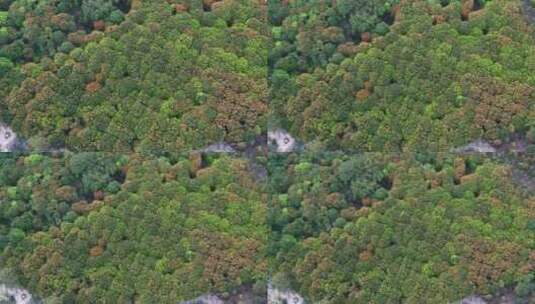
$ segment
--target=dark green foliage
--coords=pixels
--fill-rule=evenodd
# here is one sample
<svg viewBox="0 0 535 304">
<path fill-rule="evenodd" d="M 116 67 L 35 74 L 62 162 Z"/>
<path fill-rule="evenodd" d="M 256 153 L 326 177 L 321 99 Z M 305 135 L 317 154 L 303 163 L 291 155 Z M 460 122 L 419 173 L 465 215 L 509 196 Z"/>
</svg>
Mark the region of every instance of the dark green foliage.
<svg viewBox="0 0 535 304">
<path fill-rule="evenodd" d="M 67 39 L 72 40 L 74 36 L 68 36 L 76 32 L 80 35 L 89 34 L 94 27 L 94 21 L 106 22 L 110 25 L 120 23 L 124 18 L 121 9 L 128 10 L 131 4 L 126 0 L 81 0 L 69 1 L 61 0 L 24 1 L 18 0 L 11 3 L 6 11 L 0 11 L 0 55 L 5 55 L 16 61 L 28 61 L 37 60 L 44 56 L 53 56 L 59 51 L 66 51 L 60 47 Z M 13 49 L 19 47 L 24 48 L 22 53 L 13 52 Z M 100 26 L 97 30 L 104 30 Z"/>
<path fill-rule="evenodd" d="M 382 197 L 382 192 L 388 190 L 383 187 L 388 186 L 388 177 L 384 174 L 387 170 L 379 155 L 364 155 L 346 156 L 335 154 L 320 154 L 312 156 L 308 155 L 300 158 L 291 156 L 286 159 L 282 155 L 280 160 L 270 161 L 270 184 L 272 203 L 269 210 L 269 217 L 272 227 L 272 238 L 281 240 L 279 245 L 288 249 L 295 245 L 295 240 L 317 235 L 335 226 L 343 225 L 345 220 L 341 214 L 355 212 L 359 208 L 365 205 L 369 205 L 375 197 Z"/>
<path fill-rule="evenodd" d="M 123 19 L 123 14 L 118 8 L 119 2 L 125 0 L 83 0 L 80 6 L 80 12 L 81 20 L 86 23 L 90 24 L 95 21 L 100 20 L 104 20 L 109 21 L 115 23 L 120 23 Z"/>
<path fill-rule="evenodd" d="M 384 35 L 366 35 L 366 42 L 357 37 L 345 44 L 341 30 L 340 43 L 334 29 L 324 24 L 318 28 L 307 27 L 300 18 L 309 22 L 320 22 L 322 14 L 312 9 L 300 14 L 289 15 L 281 27 L 274 27 L 274 38 L 280 37 L 271 55 L 273 69 L 270 77 L 274 121 L 304 141 L 320 141 L 326 149 L 341 148 L 347 151 L 397 152 L 406 150 L 415 151 L 447 151 L 479 138 L 497 143 L 509 140 L 512 134 L 527 134 L 535 119 L 533 72 L 534 34 L 521 14 L 520 1 L 492 1 L 485 4 L 466 1 L 453 1 L 441 5 L 435 1 L 407 1 L 400 4 L 394 12 L 395 21 Z M 321 35 L 328 30 L 332 46 L 324 45 L 318 50 L 311 35 Z M 283 39 L 295 36 L 296 46 L 292 46 Z M 313 1 L 326 10 L 328 4 Z M 335 1 L 339 6 L 344 1 Z M 298 43 L 304 43 L 301 50 Z"/>
<path fill-rule="evenodd" d="M 376 1 L 356 0 L 345 0 L 331 1 L 317 0 L 315 1 L 269 1 L 269 20 L 273 25 L 272 31 L 277 45 L 272 51 L 270 59 L 275 69 L 280 69 L 290 72 L 312 72 L 315 67 L 323 66 L 332 61 L 338 61 L 341 55 L 338 48 L 344 44 L 352 44 L 360 42 L 362 33 L 384 35 L 389 31 L 387 22 L 393 20 L 393 8 L 399 0 L 380 0 Z"/>
<path fill-rule="evenodd" d="M 520 0 L 97 0 L 0 0 L 0 121 L 9 125 L 35 151 L 56 151 L 51 154 L 0 154 L 0 270 L 48 303 L 175 303 L 209 293 L 221 295 L 230 303 L 255 303 L 233 293 L 253 289 L 259 303 L 264 304 L 267 280 L 279 287 L 296 289 L 311 303 L 453 303 L 472 293 L 489 298 L 508 291 L 519 304 L 535 303 L 535 54 L 535 33 L 522 14 Z M 272 127 L 282 127 L 306 142 L 301 153 L 254 156 L 263 146 L 269 113 Z M 494 157 L 448 154 L 456 148 L 481 137 L 499 151 Z M 257 163 L 236 156 L 191 152 L 223 140 Z"/>
<path fill-rule="evenodd" d="M 55 157 L 34 154 L 20 157 L 10 154 L 2 154 L 0 158 L 0 230 L 4 235 L 8 233 L 8 241 L 20 241 L 20 236 L 38 231 L 46 231 L 50 226 L 58 225 L 65 220 L 71 221 L 74 219 L 71 209 L 73 204 L 93 200 L 96 192 L 105 195 L 117 192 L 116 185 L 118 181 L 122 182 L 122 174 L 121 170 L 127 158 L 96 153 L 87 153 Z"/>
<path fill-rule="evenodd" d="M 4 57 L 0 57 L 0 76 L 4 76 L 12 69 L 14 65 L 13 64 L 9 59 Z"/>
<path fill-rule="evenodd" d="M 269 253 L 274 282 L 295 288 L 313 303 L 451 303 L 471 294 L 492 295 L 501 292 L 503 287 L 514 287 L 519 303 L 529 303 L 533 298 L 533 259 L 535 231 L 530 228 L 535 217 L 533 196 L 522 195 L 521 184 L 512 177 L 512 166 L 501 165 L 489 158 L 473 156 L 462 157 L 446 154 L 429 153 L 425 156 L 385 154 L 349 156 L 325 153 L 321 155 L 289 155 L 284 162 L 279 156 L 271 165 L 271 171 L 274 175 L 268 220 L 272 230 Z M 342 193 L 354 194 L 355 189 L 361 190 L 359 203 L 345 200 Z M 288 176 L 283 182 L 276 177 L 280 174 Z"/>
<path fill-rule="evenodd" d="M 68 1 L 57 7 L 70 13 L 44 18 L 47 22 L 56 21 L 67 28 L 50 27 L 50 40 L 41 39 L 43 26 L 33 28 L 31 52 L 50 55 L 37 63 L 31 63 L 18 67 L 17 72 L 22 73 L 25 79 L 10 84 L 0 96 L 0 106 L 5 122 L 11 125 L 19 135 L 49 147 L 65 147 L 73 151 L 153 152 L 182 151 L 205 146 L 222 140 L 243 145 L 265 131 L 266 117 L 268 28 L 264 21 L 264 7 L 248 1 L 230 1 L 213 3 L 214 9 L 206 12 L 192 3 L 170 3 L 159 1 L 133 2 L 131 11 L 120 25 L 112 25 L 113 20 L 98 22 L 113 7 L 122 7 L 122 1 L 92 1 L 80 2 L 81 14 L 72 13 L 78 6 Z M 24 45 L 19 53 L 16 40 L 5 46 L 4 57 L 19 60 L 18 56 L 29 52 Z M 95 21 L 93 25 L 101 30 L 89 33 L 74 31 L 78 16 L 87 22 Z M 108 19 L 124 19 L 116 10 L 109 14 Z M 9 66 L 3 63 L 0 73 L 5 74 Z M 50 45 L 63 53 L 48 52 Z"/>
<path fill-rule="evenodd" d="M 194 298 L 204 293 L 228 293 L 239 287 L 265 284 L 267 266 L 264 255 L 267 232 L 265 222 L 265 203 L 261 185 L 257 184 L 248 171 L 249 166 L 246 160 L 213 156 L 210 165 L 195 154 L 189 158 L 179 155 L 171 158 L 143 158 L 138 155 L 124 157 L 90 153 L 85 153 L 56 158 L 33 155 L 17 158 L 3 157 L 0 192 L 0 210 L 2 254 L 1 267 L 16 272 L 21 283 L 41 298 L 84 303 L 97 302 L 114 302 L 173 303 Z M 45 227 L 47 217 L 38 212 L 39 207 L 46 214 L 56 214 L 55 208 L 64 208 L 64 217 Z M 106 181 L 106 177 L 117 172 L 112 168 L 121 168 L 124 177 Z M 25 226 L 25 220 L 42 223 L 37 232 Z M 86 195 L 86 190 L 100 189 L 84 201 L 71 204 Z M 6 176 L 7 171 L 16 173 L 15 177 Z M 43 173 L 37 173 L 40 167 Z"/>
</svg>

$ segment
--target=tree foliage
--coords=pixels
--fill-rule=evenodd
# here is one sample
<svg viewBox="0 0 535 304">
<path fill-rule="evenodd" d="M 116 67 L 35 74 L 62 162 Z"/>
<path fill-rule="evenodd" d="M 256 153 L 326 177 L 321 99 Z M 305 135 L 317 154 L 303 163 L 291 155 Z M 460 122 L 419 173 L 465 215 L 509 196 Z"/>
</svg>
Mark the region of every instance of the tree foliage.
<svg viewBox="0 0 535 304">
<path fill-rule="evenodd" d="M 307 13 L 298 14 L 298 9 L 292 14 L 296 2 L 291 1 L 282 6 L 289 12 L 280 27 L 275 27 L 275 38 L 279 37 L 271 54 L 272 72 L 270 76 L 274 121 L 304 140 L 322 142 L 326 148 L 342 148 L 348 151 L 392 152 L 397 151 L 448 151 L 478 138 L 496 142 L 505 141 L 513 134 L 527 134 L 535 121 L 533 83 L 534 36 L 532 28 L 526 23 L 520 9 L 521 1 L 491 1 L 486 3 L 474 1 L 404 1 L 393 7 L 392 13 L 394 20 L 387 33 L 365 35 L 364 39 L 355 38 L 346 43 L 342 30 L 337 30 L 324 21 L 330 4 L 320 1 L 302 2 L 316 5 L 318 9 L 306 8 Z M 298 38 L 317 34 L 332 41 L 332 47 L 318 47 L 312 38 Z M 319 64 L 314 60 L 305 58 L 309 52 L 326 59 Z M 295 38 L 295 45 L 286 41 L 291 32 Z M 333 1 L 339 9 L 346 1 Z M 320 29 L 309 27 L 308 23 L 317 23 Z M 299 43 L 311 43 L 299 49 Z M 295 18 L 309 21 L 299 23 Z M 353 5 L 359 1 L 347 1 Z"/>
<path fill-rule="evenodd" d="M 98 197 L 112 194 L 120 190 L 113 185 L 121 184 L 123 178 L 122 167 L 125 161 L 125 157 L 119 156 L 105 155 L 97 153 L 84 153 L 57 157 L 38 154 L 23 155 L 19 156 L 10 154 L 0 155 L 0 232 L 0 251 L 13 242 L 11 235 L 31 234 L 40 231 L 46 231 L 49 227 L 57 225 L 65 221 L 72 222 L 76 217 L 75 207 L 79 205 L 86 205 Z"/>
<path fill-rule="evenodd" d="M 101 20 L 112 8 L 123 7 L 122 1 L 88 1 L 54 3 L 56 9 L 71 12 L 42 17 L 46 22 L 61 21 L 67 29 L 50 30 L 50 35 L 59 38 L 54 46 L 65 52 L 40 52 L 44 57 L 36 63 L 34 57 L 23 59 L 26 46 L 22 45 L 21 54 L 15 56 L 6 51 L 0 54 L 10 60 L 31 61 L 11 71 L 11 64 L 3 58 L 0 62 L 0 74 L 7 74 L 3 80 L 9 87 L 1 90 L 0 107 L 4 122 L 10 124 L 17 133 L 26 138 L 37 138 L 51 147 L 65 147 L 74 151 L 128 152 L 137 151 L 182 151 L 199 148 L 223 140 L 235 144 L 243 144 L 252 140 L 265 130 L 266 114 L 268 27 L 264 20 L 265 7 L 254 2 L 240 0 L 216 2 L 207 9 L 197 5 L 198 1 L 185 2 L 135 1 L 125 20 L 117 24 L 112 20 Z M 86 33 L 74 31 L 77 15 L 84 22 L 93 21 L 93 31 Z M 47 27 L 35 25 L 35 38 L 27 39 L 35 43 L 48 44 L 46 39 L 41 43 L 39 38 Z M 18 42 L 14 41 L 4 47 L 15 50 Z M 34 45 L 28 47 L 35 51 L 43 48 Z M 115 19 L 112 10 L 107 18 Z"/>
<path fill-rule="evenodd" d="M 145 158 L 138 155 L 120 157 L 83 153 L 57 159 L 32 155 L 26 157 L 3 159 L 5 170 L 17 172 L 18 176 L 0 175 L 6 187 L 0 187 L 0 193 L 7 194 L 9 200 L 1 203 L 1 229 L 9 232 L 3 241 L 2 268 L 12 269 L 19 276 L 20 282 L 42 298 L 80 302 L 118 302 L 169 303 L 194 298 L 206 292 L 220 293 L 229 292 L 240 286 L 265 281 L 267 267 L 264 256 L 267 233 L 265 222 L 266 207 L 261 187 L 247 171 L 249 166 L 246 160 L 214 156 L 205 159 L 178 155 L 171 158 Z M 40 221 L 39 213 L 26 216 L 31 213 L 28 209 L 45 208 L 47 213 L 54 213 L 54 201 L 64 202 L 66 216 L 46 227 L 40 226 L 38 233 L 22 224 L 26 221 Z M 123 180 L 102 180 L 117 167 L 126 174 Z M 36 176 L 37 165 L 47 168 L 53 176 Z M 80 202 L 85 190 L 99 189 L 92 197 Z M 58 164 L 56 170 L 52 170 L 52 165 L 59 161 L 64 167 Z M 5 221 L 11 221 L 11 227 L 4 225 Z"/>
<path fill-rule="evenodd" d="M 334 153 L 322 155 L 292 155 L 273 160 L 271 167 L 273 178 L 268 220 L 272 233 L 268 251 L 274 280 L 288 283 L 314 303 L 451 303 L 472 294 L 491 295 L 501 292 L 504 288 L 515 288 L 519 303 L 530 303 L 533 299 L 534 244 L 535 232 L 532 227 L 535 216 L 533 195 L 525 196 L 514 181 L 512 168 L 487 157 L 424 153 L 402 155 L 392 154 L 367 154 L 350 156 Z M 350 201 L 355 188 L 362 191 L 362 199 Z M 345 183 L 346 175 L 345 171 L 354 174 L 350 183 Z M 280 174 L 288 175 L 287 179 L 276 178 Z"/>
</svg>

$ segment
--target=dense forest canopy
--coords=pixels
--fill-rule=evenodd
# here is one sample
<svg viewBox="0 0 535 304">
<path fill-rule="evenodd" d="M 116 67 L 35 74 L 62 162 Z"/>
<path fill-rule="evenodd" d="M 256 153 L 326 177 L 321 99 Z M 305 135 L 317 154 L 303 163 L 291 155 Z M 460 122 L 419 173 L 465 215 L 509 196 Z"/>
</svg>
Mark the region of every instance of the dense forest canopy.
<svg viewBox="0 0 535 304">
<path fill-rule="evenodd" d="M 532 144 L 535 139 L 534 73 L 535 35 L 532 27 L 527 24 L 521 10 L 522 1 L 410 1 L 347 1 L 284 1 L 274 9 L 270 19 L 276 45 L 270 53 L 271 106 L 274 113 L 274 123 L 287 128 L 295 135 L 307 141 L 321 141 L 328 150 L 336 147 L 351 151 L 391 152 L 398 151 L 447 151 L 479 138 L 500 144 L 514 134 L 524 134 Z M 355 22 L 361 26 L 351 26 Z"/>
<path fill-rule="evenodd" d="M 267 265 L 263 256 L 267 237 L 265 199 L 262 187 L 249 172 L 247 160 L 213 155 L 204 157 L 198 154 L 168 158 L 143 158 L 137 155 L 115 156 L 98 153 L 82 153 L 55 157 L 38 155 L 14 156 L 2 156 L 2 171 L 0 175 L 0 223 L 2 256 L 0 267 L 16 273 L 21 283 L 41 297 L 50 301 L 85 303 L 105 301 L 110 302 L 175 303 L 180 300 L 187 300 L 208 292 L 227 293 L 240 286 L 250 284 L 260 297 L 265 290 L 265 284 Z"/>
<path fill-rule="evenodd" d="M 269 289 L 281 296 L 296 291 L 309 303 L 453 303 L 472 295 L 493 302 L 535 303 L 535 0 L 0 0 L 0 147 L 17 153 L 0 153 L 0 303 L 6 282 L 16 284 L 48 303 L 169 303 L 218 297 L 226 303 L 266 304 Z M 301 296 L 277 304 L 296 303 Z"/>
<path fill-rule="evenodd" d="M 255 295 L 255 303 L 264 303 L 267 279 L 279 289 L 294 288 L 312 303 L 432 303 L 451 302 L 473 294 L 490 297 L 505 292 L 515 295 L 517 303 L 530 303 L 535 295 L 535 212 L 535 186 L 532 182 L 535 163 L 531 155 L 508 156 L 462 155 L 426 152 L 401 154 L 375 153 L 354 154 L 314 151 L 269 156 L 248 160 L 231 156 L 195 152 L 156 158 L 134 154 L 124 155 L 88 152 L 59 154 L 2 154 L 0 160 L 0 268 L 37 295 L 49 301 L 86 302 L 97 300 L 111 300 L 167 303 L 194 298 L 205 293 L 216 293 L 225 296 L 246 285 Z M 255 168 L 265 163 L 269 171 L 267 184 L 256 173 Z"/>
<path fill-rule="evenodd" d="M 36 2 L 14 1 L 0 16 L 0 25 L 5 24 L 0 32 L 8 32 L 4 40 L 0 39 L 0 117 L 22 136 L 29 139 L 30 146 L 37 150 L 46 150 L 52 147 L 65 147 L 74 151 L 130 152 L 137 151 L 181 151 L 198 148 L 223 140 L 242 146 L 265 131 L 266 99 L 267 92 L 266 69 L 269 28 L 265 21 L 265 7 L 254 1 L 235 0 L 209 3 L 204 5 L 199 1 L 135 1 L 131 2 L 86 0 L 82 1 L 40 1 Z M 131 6 L 125 17 L 122 11 Z"/>
<path fill-rule="evenodd" d="M 270 200 L 268 220 L 271 230 L 268 252 L 274 283 L 279 286 L 295 288 L 308 297 L 311 303 L 450 303 L 471 294 L 492 295 L 507 289 L 514 289 L 518 303 L 533 303 L 535 287 L 535 194 L 523 194 L 517 181 L 513 180 L 511 168 L 486 157 L 442 154 L 374 154 L 350 155 L 332 153 L 278 156 L 271 160 Z"/>
<path fill-rule="evenodd" d="M 18 62 L 36 61 L 44 56 L 52 57 L 59 52 L 67 53 L 76 46 L 72 43 L 75 39 L 91 33 L 93 29 L 102 30 L 108 25 L 118 24 L 124 20 L 124 15 L 130 8 L 129 0 L 64 0 L 28 1 L 16 0 L 14 1 L 1 1 L 0 6 L 0 23 L 1 27 L 0 34 L 1 55 L 13 61 Z"/>
<path fill-rule="evenodd" d="M 122 168 L 127 159 L 123 156 L 116 156 L 93 153 L 76 154 L 68 157 L 60 158 L 37 154 L 33 154 L 26 157 L 17 157 L 11 154 L 1 153 L 0 158 L 0 226 L 2 233 L 0 233 L 0 249 L 4 249 L 9 244 L 20 237 L 39 231 L 48 230 L 51 226 L 58 225 L 65 221 L 72 221 L 77 217 L 76 206 L 84 206 L 94 200 L 118 192 L 124 179 Z"/>
</svg>

